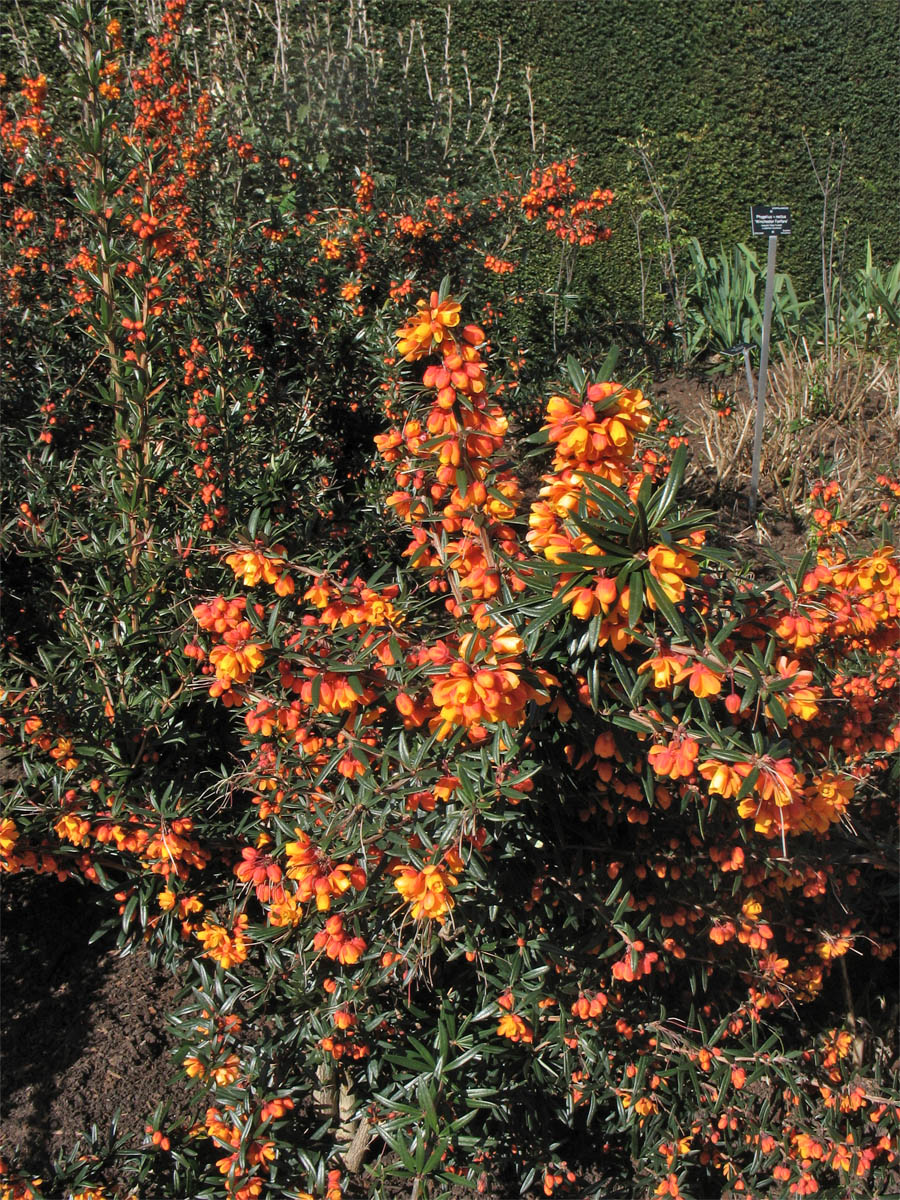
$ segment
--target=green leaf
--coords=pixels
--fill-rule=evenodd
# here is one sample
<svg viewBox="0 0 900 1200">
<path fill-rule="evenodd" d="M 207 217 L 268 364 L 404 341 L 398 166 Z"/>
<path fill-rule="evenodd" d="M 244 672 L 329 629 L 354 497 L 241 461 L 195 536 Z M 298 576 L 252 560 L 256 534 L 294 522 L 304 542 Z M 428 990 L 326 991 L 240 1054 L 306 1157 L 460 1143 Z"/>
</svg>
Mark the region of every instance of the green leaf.
<svg viewBox="0 0 900 1200">
<path fill-rule="evenodd" d="M 665 516 L 675 501 L 683 480 L 688 454 L 688 449 L 684 444 L 680 444 L 675 451 L 668 475 L 661 489 L 652 499 L 648 507 L 648 516 L 654 524 Z"/>
<path fill-rule="evenodd" d="M 754 789 L 760 773 L 758 767 L 754 767 L 744 781 L 735 799 L 736 806 L 746 799 Z"/>
<path fill-rule="evenodd" d="M 567 358 L 566 363 L 566 371 L 574 389 L 580 397 L 584 392 L 587 381 L 586 375 L 582 367 L 578 361 L 571 353 Z"/>
<path fill-rule="evenodd" d="M 671 601 L 658 580 L 648 571 L 644 577 L 655 602 L 657 608 L 674 632 L 680 637 L 684 638 L 685 634 L 682 622 Z"/>
<path fill-rule="evenodd" d="M 428 1126 L 435 1133 L 439 1133 L 439 1123 L 433 1096 L 426 1079 L 420 1077 L 417 1082 L 416 1093 L 420 1108 Z"/>
<path fill-rule="evenodd" d="M 788 719 L 784 708 L 775 695 L 770 692 L 767 699 L 766 704 L 770 717 L 779 728 L 783 730 L 788 728 Z"/>
<path fill-rule="evenodd" d="M 596 373 L 595 377 L 598 382 L 606 382 L 612 380 L 614 372 L 620 356 L 620 348 L 614 343 L 610 348 L 599 369 Z"/>
</svg>

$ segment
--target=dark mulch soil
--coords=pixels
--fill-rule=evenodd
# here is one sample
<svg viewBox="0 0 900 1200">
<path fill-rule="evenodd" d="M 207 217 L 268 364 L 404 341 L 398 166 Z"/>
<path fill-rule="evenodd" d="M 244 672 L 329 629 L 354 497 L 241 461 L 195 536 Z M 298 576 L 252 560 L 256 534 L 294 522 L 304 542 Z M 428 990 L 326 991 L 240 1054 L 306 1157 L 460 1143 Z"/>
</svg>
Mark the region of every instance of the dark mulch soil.
<svg viewBox="0 0 900 1200">
<path fill-rule="evenodd" d="M 117 1111 L 119 1133 L 141 1137 L 149 1115 L 161 1099 L 173 1102 L 176 1110 L 186 1106 L 185 1090 L 177 1082 L 164 1025 L 165 1013 L 174 1006 L 179 983 L 166 973 L 153 968 L 144 949 L 124 958 L 117 956 L 112 935 L 90 945 L 89 941 L 101 918 L 96 890 L 25 873 L 3 880 L 0 935 L 0 1037 L 3 1051 L 0 1105 L 0 1144 L 17 1166 L 41 1175 L 46 1183 L 53 1179 L 52 1161 L 58 1150 L 70 1151 L 80 1135 L 94 1124 L 105 1133 Z"/>
</svg>

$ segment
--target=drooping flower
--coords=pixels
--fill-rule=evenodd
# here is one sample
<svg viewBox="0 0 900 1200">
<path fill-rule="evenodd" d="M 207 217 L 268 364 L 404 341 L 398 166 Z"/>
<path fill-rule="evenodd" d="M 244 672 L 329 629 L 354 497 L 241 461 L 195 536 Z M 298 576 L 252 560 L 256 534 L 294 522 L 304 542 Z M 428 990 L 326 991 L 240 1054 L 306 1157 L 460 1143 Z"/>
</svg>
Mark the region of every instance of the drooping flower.
<svg viewBox="0 0 900 1200">
<path fill-rule="evenodd" d="M 642 663 L 638 668 L 638 675 L 652 670 L 654 678 L 653 686 L 659 690 L 667 690 L 672 686 L 687 660 L 685 656 L 676 652 L 661 649 L 659 653 Z"/>
<path fill-rule="evenodd" d="M 727 798 L 738 795 L 744 780 L 749 774 L 751 769 L 750 764 L 739 763 L 735 764 L 724 763 L 714 759 L 708 759 L 701 763 L 698 768 L 699 774 L 707 781 L 710 793 L 717 794 Z"/>
<path fill-rule="evenodd" d="M 714 671 L 698 660 L 685 664 L 675 676 L 675 682 L 681 682 L 687 680 L 690 691 L 696 696 L 702 698 L 719 694 L 722 687 L 722 680 Z"/>
<path fill-rule="evenodd" d="M 455 902 L 449 890 L 457 885 L 458 881 L 455 873 L 440 865 L 428 864 L 421 871 L 410 865 L 400 865 L 392 869 L 395 876 L 394 885 L 406 901 L 412 905 L 411 914 L 415 919 L 426 918 L 444 923 Z"/>
<path fill-rule="evenodd" d="M 679 603 L 684 599 L 686 592 L 686 580 L 694 578 L 699 574 L 699 566 L 688 550 L 681 546 L 675 547 L 656 545 L 647 550 L 651 575 L 657 580 L 671 603 Z M 648 601 L 653 608 L 654 602 L 651 592 L 648 596 Z"/>
<path fill-rule="evenodd" d="M 315 950 L 323 950 L 328 957 L 345 965 L 357 963 L 368 946 L 362 937 L 351 937 L 345 932 L 343 918 L 339 915 L 333 915 L 326 920 L 324 929 L 315 934 L 313 942 Z"/>
<path fill-rule="evenodd" d="M 699 743 L 679 730 L 668 744 L 653 746 L 648 753 L 648 761 L 656 774 L 676 779 L 687 777 L 693 773 L 699 751 Z"/>
</svg>

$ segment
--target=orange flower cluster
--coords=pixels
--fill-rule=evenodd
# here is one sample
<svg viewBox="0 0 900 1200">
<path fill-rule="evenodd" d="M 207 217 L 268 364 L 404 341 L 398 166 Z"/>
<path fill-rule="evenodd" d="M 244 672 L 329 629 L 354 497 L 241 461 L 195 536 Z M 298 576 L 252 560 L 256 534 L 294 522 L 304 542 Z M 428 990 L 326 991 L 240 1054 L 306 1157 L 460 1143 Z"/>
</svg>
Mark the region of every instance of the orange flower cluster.
<svg viewBox="0 0 900 1200">
<path fill-rule="evenodd" d="M 603 991 L 592 994 L 580 994 L 571 1007 L 572 1014 L 582 1020 L 590 1020 L 601 1016 L 608 1005 L 608 997 Z"/>
<path fill-rule="evenodd" d="M 510 274 L 515 270 L 516 264 L 510 261 L 501 259 L 495 256 L 488 254 L 485 258 L 484 263 L 485 269 L 499 275 Z"/>
<path fill-rule="evenodd" d="M 549 441 L 555 445 L 554 472 L 561 472 L 570 469 L 609 479 L 620 484 L 627 481 L 627 472 L 634 455 L 634 435 L 648 427 L 650 404 L 639 390 L 625 388 L 611 381 L 588 385 L 585 402 L 580 404 L 573 398 L 553 394 L 547 402 L 545 425 Z"/>
<path fill-rule="evenodd" d="M 643 941 L 637 940 L 630 945 L 622 958 L 612 964 L 611 973 L 613 979 L 624 982 L 632 982 L 652 973 L 659 960 L 658 952 L 651 950 L 647 950 Z"/>
<path fill-rule="evenodd" d="M 330 909 L 332 898 L 339 897 L 352 887 L 360 890 L 366 886 L 366 873 L 361 867 L 347 862 L 335 864 L 320 850 L 302 830 L 294 829 L 298 840 L 286 844 L 285 851 L 288 860 L 287 877 L 297 882 L 295 900 L 304 903 L 314 898 L 318 911 L 326 911 Z"/>
<path fill-rule="evenodd" d="M 423 385 L 434 396 L 430 408 L 421 418 L 408 412 L 402 429 L 394 428 L 374 440 L 384 460 L 394 464 L 398 489 L 387 502 L 412 527 L 413 539 L 406 553 L 417 568 L 431 570 L 433 589 L 454 593 L 446 599 L 449 612 L 459 616 L 472 600 L 475 618 L 489 621 L 486 604 L 498 595 L 503 582 L 514 591 L 521 591 L 525 583 L 502 563 L 523 558 L 514 530 L 504 522 L 514 515 L 520 494 L 517 479 L 509 472 L 495 471 L 492 461 L 502 446 L 508 423 L 500 407 L 488 401 L 485 366 L 477 346 L 485 340 L 481 328 L 466 325 L 458 340 L 453 333 L 459 322 L 459 304 L 433 293 L 429 305 L 420 300 L 417 314 L 398 331 L 398 350 L 407 361 L 414 361 L 433 351 L 441 353 L 441 364 L 431 364 L 424 373 Z M 448 540 L 439 531 L 455 536 Z"/>
<path fill-rule="evenodd" d="M 822 688 L 811 686 L 813 675 L 811 670 L 801 670 L 797 660 L 789 660 L 784 654 L 778 658 L 775 665 L 781 680 L 788 681 L 790 686 L 778 691 L 778 701 L 787 715 L 794 715 L 803 721 L 812 720 L 819 712 L 819 700 L 822 695 Z M 770 707 L 766 707 L 766 714 L 771 717 Z"/>
<path fill-rule="evenodd" d="M 445 739 L 456 725 L 480 732 L 483 723 L 492 724 L 502 722 L 512 725 L 520 724 L 524 717 L 524 710 L 528 700 L 537 697 L 538 693 L 522 681 L 518 671 L 521 665 L 515 660 L 507 660 L 492 667 L 472 665 L 462 659 L 451 663 L 448 673 L 437 678 L 431 689 L 431 697 L 439 712 L 441 723 L 437 733 L 439 740 Z"/>
<path fill-rule="evenodd" d="M 328 957 L 345 965 L 351 965 L 358 962 L 367 949 L 367 945 L 364 939 L 358 936 L 352 937 L 345 932 L 343 916 L 333 915 L 326 920 L 324 929 L 316 933 L 313 940 L 314 948 L 324 952 Z"/>
<path fill-rule="evenodd" d="M 541 551 L 550 562 L 565 563 L 565 555 L 578 554 L 603 558 L 603 551 L 570 522 L 572 515 L 594 516 L 600 511 L 584 485 L 587 478 L 607 479 L 618 486 L 631 484 L 641 473 L 634 470 L 634 437 L 649 425 L 649 403 L 639 391 L 606 382 L 589 385 L 585 402 L 580 405 L 574 397 L 551 396 L 547 404 L 544 428 L 555 449 L 552 474 L 545 475 L 539 498 L 531 507 L 527 540 L 533 550 Z M 594 578 L 569 586 L 576 577 L 574 573 L 561 575 L 557 586 L 576 616 L 587 621 L 601 613 L 600 644 L 610 642 L 620 651 L 632 640 L 626 631 L 630 594 L 627 587 L 620 592 L 614 579 L 606 574 L 600 561 Z M 697 568 L 685 557 L 685 571 Z"/>
<path fill-rule="evenodd" d="M 357 208 L 362 212 L 371 211 L 375 187 L 375 182 L 373 178 L 368 172 L 362 171 L 353 189 Z"/>
<path fill-rule="evenodd" d="M 396 608 L 393 602 L 399 594 L 399 589 L 395 584 L 374 589 L 366 586 L 359 580 L 353 581 L 349 588 L 338 587 L 323 575 L 304 594 L 304 599 L 320 610 L 319 623 L 329 629 L 356 627 L 363 648 L 372 651 L 384 666 L 395 666 L 395 650 L 405 648 L 407 643 L 401 629 L 405 619 L 404 614 Z M 292 683 L 285 670 L 285 686 L 299 690 L 295 679 Z M 364 690 L 357 699 L 369 703 L 372 695 Z"/>
<path fill-rule="evenodd" d="M 533 220 L 543 216 L 547 230 L 568 244 L 583 246 L 610 239 L 611 233 L 609 228 L 598 223 L 593 217 L 611 204 L 614 198 L 612 191 L 598 188 L 593 191 L 588 198 L 569 203 L 577 189 L 573 176 L 578 160 L 574 156 L 566 160 L 552 163 L 545 168 L 536 168 L 531 172 L 529 189 L 522 197 L 520 203 L 527 219 Z"/>
<path fill-rule="evenodd" d="M 543 671 L 530 672 L 533 682 L 526 681 L 522 656 L 524 649 L 521 639 L 508 627 L 495 632 L 489 641 L 482 635 L 467 635 L 460 643 L 460 657 L 445 662 L 446 673 L 431 676 L 431 699 L 439 714 L 432 724 L 438 740 L 444 740 L 456 726 L 466 728 L 472 740 L 481 740 L 485 735 L 483 725 L 503 722 L 512 726 L 522 723 L 528 701 L 544 704 L 550 699 L 545 688 L 555 681 Z"/>
<path fill-rule="evenodd" d="M 699 751 L 699 743 L 682 729 L 678 728 L 668 743 L 653 746 L 648 753 L 648 761 L 657 775 L 670 778 L 674 780 L 690 777 L 694 771 Z"/>
<path fill-rule="evenodd" d="M 248 952 L 248 943 L 244 932 L 249 920 L 243 913 L 236 917 L 231 930 L 213 922 L 205 921 L 195 935 L 203 945 L 203 953 L 227 970 L 246 961 Z"/>
<path fill-rule="evenodd" d="M 235 875 L 243 882 L 253 886 L 257 897 L 261 902 L 265 902 L 282 890 L 279 886 L 282 875 L 281 867 L 263 850 L 250 846 L 242 848 L 242 860 L 235 868 Z"/>
<path fill-rule="evenodd" d="M 432 292 L 429 301 L 417 300 L 417 312 L 397 333 L 398 341 L 397 345 L 398 351 L 408 363 L 427 356 L 435 345 L 439 350 L 446 342 L 455 349 L 456 343 L 450 331 L 459 325 L 461 304 L 452 300 L 439 301 L 438 293 Z"/>
<path fill-rule="evenodd" d="M 312 667 L 308 667 L 303 670 L 304 679 L 299 688 L 300 699 L 315 712 L 337 714 L 346 712 L 353 713 L 361 706 L 368 706 L 375 698 L 376 694 L 373 688 L 357 685 L 346 675 L 331 671 L 319 672 Z M 297 678 L 291 677 L 292 685 L 296 689 Z M 286 681 L 288 676 L 283 671 L 282 678 Z"/>
<path fill-rule="evenodd" d="M 239 597 L 228 600 L 220 596 L 209 602 L 199 604 L 192 610 L 201 628 L 221 636 L 221 643 L 213 647 L 207 659 L 217 678 L 210 688 L 210 695 L 215 697 L 232 692 L 233 685 L 247 683 L 255 671 L 261 667 L 265 659 L 266 644 L 253 640 L 257 635 L 253 626 L 246 616 L 246 598 Z M 231 702 L 240 702 L 240 695 L 231 694 Z M 263 610 L 257 606 L 257 614 Z"/>
<path fill-rule="evenodd" d="M 883 546 L 876 553 L 848 562 L 844 554 L 823 548 L 819 551 L 817 567 L 804 577 L 800 593 L 796 597 L 786 588 L 783 593 L 788 609 L 774 625 L 775 633 L 796 653 L 822 643 L 854 649 L 869 648 L 883 651 L 891 642 L 890 628 L 900 612 L 900 570 L 893 546 Z"/>
<path fill-rule="evenodd" d="M 257 1200 L 263 1193 L 264 1180 L 276 1155 L 275 1143 L 263 1134 L 262 1126 L 274 1117 L 278 1118 L 294 1106 L 289 1096 L 269 1102 L 257 1112 L 243 1113 L 236 1106 L 228 1105 L 207 1108 L 204 1123 L 194 1131 L 205 1134 L 217 1148 L 229 1152 L 215 1161 L 219 1172 L 227 1177 L 223 1182 L 225 1193 L 233 1200 Z"/>
<path fill-rule="evenodd" d="M 294 593 L 294 581 L 285 570 L 284 547 L 279 545 L 271 546 L 269 555 L 255 550 L 246 550 L 238 551 L 226 556 L 226 562 L 245 586 L 249 588 L 255 587 L 262 581 L 273 586 L 277 595 L 284 596 Z"/>
<path fill-rule="evenodd" d="M 808 784 L 789 758 L 774 760 L 764 756 L 753 761 L 722 762 L 710 758 L 699 765 L 698 772 L 706 780 L 710 793 L 736 798 L 753 771 L 757 774 L 749 794 L 738 805 L 739 815 L 754 822 L 754 829 L 768 837 L 783 836 L 788 833 L 814 832 L 823 833 L 844 814 L 855 790 L 853 780 L 828 770 L 817 776 Z"/>
<path fill-rule="evenodd" d="M 394 886 L 411 908 L 411 914 L 414 919 L 436 920 L 443 924 L 455 903 L 451 890 L 459 882 L 453 871 L 439 864 L 429 864 L 419 870 L 412 866 L 400 864 L 392 868 Z"/>
</svg>

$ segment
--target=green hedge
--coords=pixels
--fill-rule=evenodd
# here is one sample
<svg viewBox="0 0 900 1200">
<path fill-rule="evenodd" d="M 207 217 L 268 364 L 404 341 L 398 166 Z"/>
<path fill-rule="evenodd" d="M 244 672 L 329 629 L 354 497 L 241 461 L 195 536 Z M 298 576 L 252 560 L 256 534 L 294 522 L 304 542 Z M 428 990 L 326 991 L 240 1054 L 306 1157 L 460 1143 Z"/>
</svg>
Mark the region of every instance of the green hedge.
<svg viewBox="0 0 900 1200">
<path fill-rule="evenodd" d="M 457 65 L 465 48 L 472 76 L 488 81 L 496 69 L 496 35 L 502 34 L 505 69 L 501 91 L 512 96 L 505 143 L 508 153 L 527 157 L 531 148 L 523 73 L 531 64 L 537 121 L 546 123 L 546 152 L 580 151 L 589 177 L 614 188 L 624 179 L 627 153 L 617 139 L 634 137 L 643 125 L 659 134 L 662 169 L 683 173 L 679 204 L 685 215 L 685 232 L 710 247 L 748 239 L 750 203 L 786 203 L 792 207 L 793 234 L 779 249 L 779 263 L 793 274 L 799 290 L 814 294 L 820 286 L 819 228 L 823 203 L 802 137 L 804 127 L 816 151 L 822 154 L 829 135 L 843 129 L 848 141 L 839 213 L 849 267 L 861 264 L 867 237 L 885 264 L 900 255 L 900 148 L 896 99 L 900 86 L 897 4 L 892 0 L 850 0 L 842 4 L 808 0 L 743 0 L 727 9 L 719 0 L 623 0 L 604 6 L 590 0 L 452 0 L 451 57 Z M 627 305 L 636 288 L 636 245 L 630 222 L 621 210 L 616 217 L 616 248 L 603 271 L 603 283 Z M 443 44 L 445 12 L 403 0 L 380 0 L 376 10 L 389 44 L 413 17 L 423 21 L 436 56 Z M 675 139 L 675 133 L 702 134 L 689 148 Z"/>
</svg>

